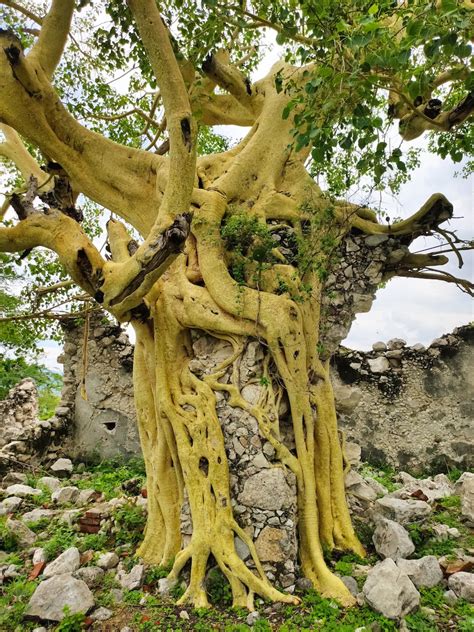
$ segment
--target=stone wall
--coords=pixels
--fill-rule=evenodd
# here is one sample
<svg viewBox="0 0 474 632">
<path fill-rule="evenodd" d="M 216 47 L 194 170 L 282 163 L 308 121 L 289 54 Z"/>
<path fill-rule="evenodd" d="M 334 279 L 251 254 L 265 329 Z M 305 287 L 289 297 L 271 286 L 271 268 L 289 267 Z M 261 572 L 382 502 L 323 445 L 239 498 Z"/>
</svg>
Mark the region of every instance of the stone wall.
<svg viewBox="0 0 474 632">
<path fill-rule="evenodd" d="M 436 340 L 426 349 L 421 345 L 407 347 L 403 341 L 393 340 L 386 343 L 375 343 L 372 352 L 354 351 L 340 347 L 333 361 L 333 378 L 341 427 L 347 439 L 361 445 L 363 458 L 369 462 L 384 463 L 414 471 L 421 468 L 458 466 L 466 468 L 474 466 L 473 394 L 474 390 L 473 353 L 474 327 L 466 326 Z M 61 359 L 64 363 L 64 380 L 63 401 L 57 412 L 63 416 L 67 413 L 72 432 L 67 451 L 74 456 L 89 456 L 94 452 L 102 457 L 139 452 L 133 404 L 132 379 L 133 348 L 124 332 L 118 327 L 95 322 L 90 329 L 86 378 L 87 402 L 81 397 L 82 357 L 83 334 L 81 329 L 70 328 L 66 332 L 66 342 Z M 241 437 L 246 437 L 247 429 L 256 443 L 259 439 L 251 430 L 246 415 L 227 406 L 219 415 L 230 416 L 226 438 L 230 455 L 241 456 Z M 211 342 L 209 337 L 196 335 L 192 365 L 196 372 L 209 370 L 225 351 L 222 341 Z M 256 343 L 251 343 L 245 353 L 257 355 L 244 363 L 259 362 Z M 258 385 L 250 383 L 243 390 L 243 396 L 254 398 Z"/>
<path fill-rule="evenodd" d="M 34 381 L 30 378 L 25 378 L 10 390 L 6 399 L 0 402 L 0 471 L 4 471 L 20 463 L 33 465 L 39 459 L 45 459 L 50 452 L 55 458 L 54 443 L 62 440 L 67 431 L 67 421 L 59 408 L 56 415 L 47 420 L 39 420 L 38 393 Z"/>
<path fill-rule="evenodd" d="M 340 417 L 340 425 L 348 439 L 361 445 L 363 459 L 373 463 L 389 463 L 395 467 L 410 471 L 433 469 L 443 470 L 455 466 L 465 469 L 474 467 L 474 326 L 464 326 L 436 340 L 426 349 L 420 344 L 408 348 L 403 340 L 394 339 L 386 343 L 374 343 L 372 352 L 364 353 L 341 348 L 334 359 L 333 374 Z"/>
<path fill-rule="evenodd" d="M 70 430 L 65 452 L 76 459 L 93 457 L 109 458 L 119 454 L 127 455 L 138 454 L 140 450 L 135 418 L 132 378 L 133 356 L 133 348 L 126 333 L 118 326 L 110 324 L 101 316 L 91 319 L 87 344 L 87 361 L 84 367 L 83 358 L 84 334 L 82 327 L 76 327 L 71 324 L 64 326 L 65 339 L 64 350 L 58 359 L 64 365 L 64 380 L 62 394 L 61 411 L 69 417 Z M 84 390 L 81 384 L 85 373 Z"/>
</svg>

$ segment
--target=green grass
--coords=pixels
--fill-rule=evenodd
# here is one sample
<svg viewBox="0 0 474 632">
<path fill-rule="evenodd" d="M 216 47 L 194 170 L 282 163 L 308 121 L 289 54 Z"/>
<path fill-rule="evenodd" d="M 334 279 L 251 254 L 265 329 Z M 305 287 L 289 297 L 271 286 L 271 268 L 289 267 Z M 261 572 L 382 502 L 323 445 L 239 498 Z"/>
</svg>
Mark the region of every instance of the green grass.
<svg viewBox="0 0 474 632">
<path fill-rule="evenodd" d="M 77 486 L 82 489 L 93 489 L 103 493 L 107 501 L 121 493 L 121 483 L 132 478 L 141 478 L 143 482 L 145 478 L 144 464 L 142 459 L 137 458 L 126 461 L 119 459 L 105 461 L 93 467 L 91 467 L 87 475 L 77 482 Z"/>
</svg>

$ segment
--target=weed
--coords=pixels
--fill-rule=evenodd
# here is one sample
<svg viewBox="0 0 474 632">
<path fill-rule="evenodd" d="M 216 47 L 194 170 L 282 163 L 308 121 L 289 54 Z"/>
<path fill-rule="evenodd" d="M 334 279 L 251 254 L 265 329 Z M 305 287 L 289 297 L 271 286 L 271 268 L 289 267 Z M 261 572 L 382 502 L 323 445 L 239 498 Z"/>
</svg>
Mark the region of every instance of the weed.
<svg viewBox="0 0 474 632">
<path fill-rule="evenodd" d="M 127 504 L 120 508 L 114 512 L 114 517 L 118 530 L 116 538 L 116 544 L 121 544 L 130 543 L 134 545 L 138 544 L 142 537 L 146 519 L 145 515 L 141 508 L 131 504 Z"/>
<path fill-rule="evenodd" d="M 23 624 L 23 615 L 29 600 L 37 586 L 37 581 L 31 582 L 27 581 L 24 575 L 3 586 L 0 598 L 0 630 L 7 630 L 12 632 L 21 631 L 28 628 Z"/>
<path fill-rule="evenodd" d="M 17 551 L 19 547 L 19 543 L 17 535 L 13 531 L 6 526 L 7 518 L 3 515 L 0 519 L 0 549 L 8 553 Z"/>
<path fill-rule="evenodd" d="M 216 566 L 209 571 L 206 580 L 206 588 L 211 603 L 215 605 L 218 604 L 228 606 L 230 606 L 232 602 L 232 594 L 230 586 L 223 574 Z"/>
<path fill-rule="evenodd" d="M 56 558 L 60 553 L 73 546 L 77 543 L 78 538 L 77 534 L 70 525 L 59 523 L 54 528 L 54 532 L 47 542 L 42 543 L 47 559 L 50 560 Z"/>
<path fill-rule="evenodd" d="M 85 615 L 83 613 L 69 614 L 68 613 L 69 610 L 67 606 L 63 609 L 66 613 L 66 616 L 61 621 L 56 629 L 56 632 L 81 632 L 84 628 Z"/>
<path fill-rule="evenodd" d="M 144 464 L 142 459 L 131 459 L 127 461 L 119 458 L 113 460 L 105 461 L 93 467 L 89 475 L 76 482 L 78 487 L 84 489 L 94 489 L 104 494 L 107 501 L 116 496 L 123 482 L 132 478 L 140 478 L 144 481 L 145 475 Z"/>
<path fill-rule="evenodd" d="M 106 535 L 97 533 L 98 534 L 87 534 L 81 539 L 79 548 L 82 551 L 90 550 L 99 551 L 105 550 L 108 539 Z"/>
</svg>

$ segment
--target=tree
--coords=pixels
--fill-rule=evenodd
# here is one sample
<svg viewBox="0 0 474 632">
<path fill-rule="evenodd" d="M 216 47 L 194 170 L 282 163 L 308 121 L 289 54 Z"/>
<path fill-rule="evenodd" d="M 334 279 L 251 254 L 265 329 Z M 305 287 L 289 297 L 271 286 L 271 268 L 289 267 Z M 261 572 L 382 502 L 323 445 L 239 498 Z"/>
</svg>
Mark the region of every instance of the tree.
<svg viewBox="0 0 474 632">
<path fill-rule="evenodd" d="M 273 445 L 280 466 L 294 473 L 297 483 L 299 556 L 302 572 L 323 595 L 354 603 L 345 585 L 327 568 L 322 550 L 345 549 L 365 554 L 351 524 L 344 491 L 344 463 L 328 367 L 334 344 L 325 344 L 325 285 L 347 235 L 391 236 L 401 248 L 402 258 L 383 266 L 384 279 L 396 274 L 454 282 L 471 293 L 471 283 L 431 269 L 448 261 L 442 254 L 410 255 L 406 246 L 418 235 L 440 232 L 460 256 L 455 238 L 439 226 L 452 216 L 452 206 L 442 194 L 434 194 L 411 218 L 391 224 L 380 222 L 372 210 L 323 194 L 314 177 L 324 176 L 333 193 L 341 194 L 359 177 L 370 176 L 373 188 L 399 187 L 408 169 L 400 147 L 391 148 L 386 132 L 396 120 L 402 139 L 411 140 L 431 130 L 431 150 L 459 161 L 472 147 L 472 129 L 467 125 L 474 106 L 470 60 L 471 3 L 446 0 L 431 2 L 266 2 L 238 3 L 136 0 L 126 2 L 78 2 L 91 35 L 84 50 L 71 29 L 74 0 L 53 0 L 46 17 L 38 16 L 28 4 L 4 0 L 11 29 L 2 31 L 0 118 L 5 138 L 0 150 L 20 171 L 26 184 L 7 199 L 19 220 L 0 229 L 0 250 L 17 253 L 41 246 L 54 251 L 73 281 L 122 322 L 131 322 L 136 332 L 134 383 L 138 421 L 147 471 L 149 511 L 146 532 L 139 553 L 147 562 L 173 566 L 168 579 L 175 580 L 187 562 L 191 562 L 190 584 L 180 602 L 208 606 L 203 580 L 211 554 L 231 585 L 235 605 L 251 607 L 254 592 L 274 601 L 297 602 L 295 597 L 277 590 L 264 574 L 253 543 L 234 516 L 230 495 L 228 462 L 216 407 L 216 391 L 256 419 L 260 434 Z M 254 337 L 266 347 L 265 402 L 250 404 L 241 396 L 237 378 L 224 385 L 219 371 L 236 364 L 246 342 Z M 229 341 L 235 351 L 212 376 L 200 379 L 190 371 L 192 329 Z M 81 194 L 117 215 L 106 223 L 111 256 L 104 257 L 83 229 L 76 198 Z M 237 147 L 197 158 L 197 134 L 215 125 L 245 125 L 251 129 Z M 257 62 L 262 29 L 275 30 L 286 59 L 274 65 L 266 77 L 252 83 L 246 74 Z M 291 451 L 279 437 L 277 401 L 283 389 L 288 397 L 296 448 Z M 114 95 L 102 78 L 120 68 L 131 73 L 129 95 Z M 192 541 L 182 547 L 178 514 L 186 491 L 193 521 Z M 253 573 L 237 555 L 233 536 L 238 535 L 249 547 L 257 572 Z M 112 21 L 110 30 L 97 26 L 97 10 L 104 9 Z M 290 247 L 283 250 L 274 236 L 282 230 Z M 129 235 L 130 227 L 139 234 L 139 243 Z M 54 82 L 69 107 L 60 101 Z"/>
</svg>

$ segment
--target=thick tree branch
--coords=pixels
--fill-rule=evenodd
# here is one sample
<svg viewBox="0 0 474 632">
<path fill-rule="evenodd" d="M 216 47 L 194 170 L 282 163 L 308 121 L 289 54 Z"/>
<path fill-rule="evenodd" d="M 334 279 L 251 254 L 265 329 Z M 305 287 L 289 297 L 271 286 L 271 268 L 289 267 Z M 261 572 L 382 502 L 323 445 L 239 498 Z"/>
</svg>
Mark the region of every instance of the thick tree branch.
<svg viewBox="0 0 474 632">
<path fill-rule="evenodd" d="M 12 128 L 6 125 L 0 124 L 0 129 L 5 138 L 4 142 L 0 144 L 0 154 L 12 161 L 21 173 L 26 183 L 32 175 L 36 178 L 40 187 L 45 192 L 53 188 L 54 184 L 51 177 L 43 171 L 35 160 L 27 150 L 16 131 Z"/>
<path fill-rule="evenodd" d="M 173 51 L 167 30 L 162 20 L 154 0 L 127 0 L 136 21 L 141 38 L 149 56 L 150 62 L 157 80 L 164 106 L 170 145 L 167 182 L 156 220 L 145 241 L 140 247 L 133 258 L 140 262 L 145 283 L 149 275 L 149 266 L 154 267 L 163 265 L 157 258 L 157 248 L 168 241 L 163 229 L 170 229 L 170 243 L 174 242 L 178 233 L 187 235 L 190 223 L 186 219 L 181 227 L 178 217 L 184 218 L 190 205 L 195 176 L 196 160 L 196 145 L 195 141 L 196 127 L 193 118 L 187 90 L 181 71 Z M 179 240 L 179 251 L 183 243 Z"/>
<path fill-rule="evenodd" d="M 217 55 L 211 54 L 205 59 L 202 68 L 205 74 L 220 87 L 228 92 L 233 96 L 245 107 L 252 111 L 254 98 L 254 92 L 249 79 L 241 72 L 236 68 L 227 63 L 223 63 Z"/>
<path fill-rule="evenodd" d="M 32 59 L 36 59 L 40 64 L 48 78 L 51 78 L 63 52 L 68 36 L 75 5 L 75 0 L 53 0 L 50 10 L 43 22 L 41 31 L 39 37 L 28 56 Z"/>
<path fill-rule="evenodd" d="M 353 209 L 348 221 L 355 227 L 368 234 L 386 234 L 402 236 L 407 235 L 414 237 L 429 234 L 436 230 L 439 225 L 452 217 L 453 209 L 452 205 L 443 194 L 434 193 L 415 214 L 405 220 L 389 225 L 379 224 L 359 216 Z"/>
</svg>

